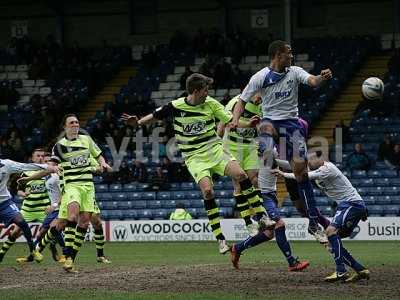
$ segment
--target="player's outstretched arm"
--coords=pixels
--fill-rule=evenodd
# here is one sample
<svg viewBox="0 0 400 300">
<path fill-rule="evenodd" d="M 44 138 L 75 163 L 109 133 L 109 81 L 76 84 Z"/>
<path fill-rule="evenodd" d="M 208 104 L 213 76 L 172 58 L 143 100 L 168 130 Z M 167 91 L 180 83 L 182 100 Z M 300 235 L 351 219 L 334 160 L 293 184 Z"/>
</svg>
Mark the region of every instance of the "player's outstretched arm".
<svg viewBox="0 0 400 300">
<path fill-rule="evenodd" d="M 30 176 L 24 177 L 19 178 L 17 181 L 18 184 L 23 184 L 30 181 L 40 179 L 52 173 L 46 170 L 42 170 L 37 172 L 36 172 Z"/>
<path fill-rule="evenodd" d="M 329 69 L 324 69 L 323 71 L 322 69 L 320 75 L 317 76 L 313 75 L 309 76 L 308 80 L 308 84 L 313 87 L 317 87 L 321 85 L 323 82 L 327 81 L 332 78 L 332 71 Z"/>
<path fill-rule="evenodd" d="M 244 111 L 244 109 L 246 104 L 243 100 L 239 98 L 234 108 L 233 112 L 233 116 L 231 122 L 229 123 L 229 127 L 231 128 L 235 128 L 239 126 L 239 123 L 240 117 Z"/>
</svg>

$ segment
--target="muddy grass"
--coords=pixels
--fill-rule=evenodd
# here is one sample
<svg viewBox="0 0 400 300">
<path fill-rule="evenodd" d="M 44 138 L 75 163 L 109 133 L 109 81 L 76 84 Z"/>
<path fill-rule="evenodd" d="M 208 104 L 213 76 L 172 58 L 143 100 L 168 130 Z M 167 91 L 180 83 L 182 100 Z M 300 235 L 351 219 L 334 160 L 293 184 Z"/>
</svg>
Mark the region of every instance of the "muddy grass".
<svg viewBox="0 0 400 300">
<path fill-rule="evenodd" d="M 55 288 L 76 291 L 111 291 L 141 293 L 170 293 L 174 294 L 204 292 L 217 292 L 225 294 L 269 297 L 280 296 L 297 296 L 307 298 L 337 296 L 338 300 L 344 297 L 385 299 L 383 298 L 400 299 L 400 289 L 398 281 L 398 271 L 396 267 L 387 267 L 383 266 L 371 269 L 371 280 L 349 284 L 337 283 L 324 283 L 323 278 L 334 270 L 323 267 L 311 267 L 304 272 L 296 273 L 289 273 L 285 267 L 259 266 L 252 264 L 246 264 L 239 270 L 234 270 L 230 265 L 208 265 L 134 267 L 108 266 L 93 268 L 83 266 L 79 268 L 79 274 L 66 274 L 60 266 L 52 266 L 39 269 L 33 265 L 10 267 L 2 268 L 0 276 L 0 290 L 17 289 L 27 289 L 45 292 Z"/>
</svg>

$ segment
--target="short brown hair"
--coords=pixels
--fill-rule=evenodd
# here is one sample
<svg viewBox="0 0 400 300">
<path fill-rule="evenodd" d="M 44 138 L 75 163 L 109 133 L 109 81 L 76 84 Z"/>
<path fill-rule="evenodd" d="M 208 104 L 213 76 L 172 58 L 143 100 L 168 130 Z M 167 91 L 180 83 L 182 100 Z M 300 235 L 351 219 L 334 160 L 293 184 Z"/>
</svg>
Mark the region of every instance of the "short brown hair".
<svg viewBox="0 0 400 300">
<path fill-rule="evenodd" d="M 271 59 L 272 59 L 278 54 L 285 51 L 285 49 L 286 45 L 290 45 L 285 41 L 281 40 L 275 40 L 269 45 L 268 50 L 268 54 L 270 58 Z"/>
<path fill-rule="evenodd" d="M 31 158 L 35 152 L 45 152 L 44 148 L 37 148 L 33 149 L 33 151 L 31 153 Z"/>
<path fill-rule="evenodd" d="M 186 89 L 188 93 L 188 94 L 192 94 L 195 90 L 199 90 L 203 88 L 208 85 L 210 85 L 213 83 L 213 79 L 202 74 L 198 73 L 192 73 L 186 80 Z"/>
<path fill-rule="evenodd" d="M 65 125 L 67 118 L 72 117 L 74 117 L 78 119 L 78 117 L 74 114 L 68 114 L 64 115 L 64 116 L 62 120 L 61 127 L 63 129 Z"/>
</svg>

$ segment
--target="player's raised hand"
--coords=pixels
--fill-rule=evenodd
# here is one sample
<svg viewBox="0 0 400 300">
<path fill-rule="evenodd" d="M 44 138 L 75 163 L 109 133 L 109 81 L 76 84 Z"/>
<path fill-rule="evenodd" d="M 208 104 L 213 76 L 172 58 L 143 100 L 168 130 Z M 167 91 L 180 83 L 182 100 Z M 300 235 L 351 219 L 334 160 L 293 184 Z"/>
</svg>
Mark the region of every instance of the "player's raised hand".
<svg viewBox="0 0 400 300">
<path fill-rule="evenodd" d="M 326 81 L 332 78 L 332 71 L 329 69 L 325 69 L 320 71 L 322 72 L 320 73 L 322 80 Z"/>
<path fill-rule="evenodd" d="M 125 113 L 123 113 L 121 117 L 124 122 L 126 122 L 126 124 L 131 126 L 133 127 L 137 127 L 138 125 L 138 120 L 139 120 L 137 116 L 133 116 Z"/>
<path fill-rule="evenodd" d="M 271 174 L 272 174 L 278 177 L 283 177 L 283 172 L 281 170 L 277 169 L 273 169 L 271 170 Z"/>
<path fill-rule="evenodd" d="M 106 162 L 102 162 L 100 166 L 101 167 L 103 172 L 105 171 L 106 172 L 113 172 L 113 168 L 108 164 Z"/>
<path fill-rule="evenodd" d="M 60 170 L 58 166 L 57 165 L 53 165 L 47 164 L 47 171 L 49 171 L 51 173 L 60 173 Z"/>
</svg>

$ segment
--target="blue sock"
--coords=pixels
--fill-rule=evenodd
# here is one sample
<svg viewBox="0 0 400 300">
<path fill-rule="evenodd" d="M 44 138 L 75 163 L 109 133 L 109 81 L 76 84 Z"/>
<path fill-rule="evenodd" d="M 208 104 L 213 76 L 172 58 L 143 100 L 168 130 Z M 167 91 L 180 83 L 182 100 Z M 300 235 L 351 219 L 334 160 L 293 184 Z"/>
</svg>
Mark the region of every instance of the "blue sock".
<svg viewBox="0 0 400 300">
<path fill-rule="evenodd" d="M 365 267 L 363 266 L 353 258 L 349 252 L 342 246 L 342 253 L 344 261 L 344 262 L 356 271 L 359 272 L 365 269 Z"/>
<path fill-rule="evenodd" d="M 32 238 L 32 233 L 30 228 L 29 227 L 29 226 L 23 218 L 22 220 L 14 223 L 21 229 L 26 240 L 29 248 L 31 253 L 34 249 L 34 244 Z"/>
<path fill-rule="evenodd" d="M 295 263 L 295 259 L 292 255 L 291 248 L 286 236 L 285 231 L 285 226 L 281 227 L 279 227 L 275 229 L 275 238 L 279 248 L 286 258 L 290 266 L 291 266 Z"/>
<path fill-rule="evenodd" d="M 265 234 L 261 232 L 254 236 L 251 236 L 239 243 L 235 244 L 235 248 L 238 254 L 240 255 L 243 251 L 247 249 L 258 245 L 271 239 L 265 235 Z"/>
<path fill-rule="evenodd" d="M 334 258 L 336 265 L 336 270 L 338 273 L 342 273 L 346 272 L 346 269 L 344 264 L 343 253 L 342 249 L 343 249 L 341 241 L 339 236 L 335 234 L 336 235 L 329 236 L 328 239 L 331 245 L 334 256 Z"/>
<path fill-rule="evenodd" d="M 306 210 L 309 220 L 311 226 L 315 226 L 318 225 L 318 211 L 317 209 L 312 186 L 311 182 L 308 178 L 305 182 L 298 183 L 298 186 L 299 194 L 305 205 Z"/>
</svg>

